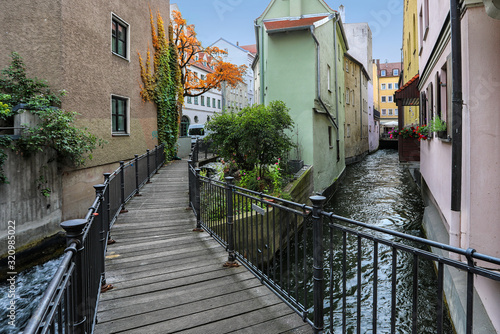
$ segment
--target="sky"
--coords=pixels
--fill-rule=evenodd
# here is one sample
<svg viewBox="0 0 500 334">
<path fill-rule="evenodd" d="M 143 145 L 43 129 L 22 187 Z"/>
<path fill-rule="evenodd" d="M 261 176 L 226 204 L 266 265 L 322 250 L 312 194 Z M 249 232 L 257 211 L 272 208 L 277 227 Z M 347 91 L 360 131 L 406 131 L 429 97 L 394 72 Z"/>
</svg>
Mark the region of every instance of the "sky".
<svg viewBox="0 0 500 334">
<path fill-rule="evenodd" d="M 194 24 L 196 33 L 203 46 L 208 46 L 215 42 L 221 37 L 234 44 L 244 45 L 255 44 L 254 20 L 262 14 L 271 0 L 171 0 L 171 4 L 176 3 L 188 24 Z M 326 0 L 327 4 L 333 9 L 337 10 L 340 5 L 344 5 L 346 14 L 346 23 L 352 23 L 367 22 L 372 30 L 373 44 L 373 59 L 379 59 L 383 62 L 397 62 L 401 61 L 403 15 L 403 0 Z"/>
</svg>

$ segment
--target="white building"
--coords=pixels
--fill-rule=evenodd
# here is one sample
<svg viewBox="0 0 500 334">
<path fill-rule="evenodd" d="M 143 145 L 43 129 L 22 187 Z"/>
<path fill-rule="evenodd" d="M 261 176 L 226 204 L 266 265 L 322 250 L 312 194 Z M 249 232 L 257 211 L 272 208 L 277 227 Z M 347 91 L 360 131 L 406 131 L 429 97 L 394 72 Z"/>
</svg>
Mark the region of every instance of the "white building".
<svg viewBox="0 0 500 334">
<path fill-rule="evenodd" d="M 244 78 L 244 83 L 235 88 L 230 88 L 224 89 L 223 97 L 224 99 L 223 108 L 238 110 L 255 103 L 254 92 L 254 74 L 252 68 L 252 64 L 256 55 L 252 51 L 252 45 L 246 46 L 241 46 L 233 44 L 222 38 L 221 38 L 211 45 L 228 52 L 224 57 L 224 61 L 229 62 L 238 66 L 245 65 L 247 66 L 247 71 Z"/>
<path fill-rule="evenodd" d="M 214 89 L 209 90 L 209 91 L 198 96 L 186 96 L 184 102 L 181 121 L 181 131 L 180 136 L 187 136 L 187 130 L 190 124 L 205 124 L 212 117 L 214 113 L 222 110 L 222 94 L 220 90 Z M 208 65 L 196 63 L 196 64 L 189 65 L 187 70 L 192 72 L 199 78 L 204 79 L 208 73 L 214 72 Z M 198 56 L 207 59 L 203 59 L 205 63 L 209 64 L 208 54 L 202 53 Z"/>
</svg>

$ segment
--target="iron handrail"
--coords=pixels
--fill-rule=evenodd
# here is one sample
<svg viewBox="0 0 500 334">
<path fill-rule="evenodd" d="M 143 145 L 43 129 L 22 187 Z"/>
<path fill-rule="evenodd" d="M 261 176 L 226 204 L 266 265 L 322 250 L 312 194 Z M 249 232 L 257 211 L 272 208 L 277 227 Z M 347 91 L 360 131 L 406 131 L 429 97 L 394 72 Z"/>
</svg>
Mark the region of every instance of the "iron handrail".
<svg viewBox="0 0 500 334">
<path fill-rule="evenodd" d="M 445 266 L 455 268 L 467 274 L 467 318 L 466 323 L 467 333 L 472 333 L 472 325 L 474 274 L 495 281 L 500 281 L 500 272 L 493 269 L 477 265 L 473 260 L 480 260 L 493 265 L 500 265 L 500 259 L 478 252 L 473 249 L 463 249 L 412 235 L 368 224 L 334 214 L 323 210 L 324 197 L 312 196 L 312 206 L 281 199 L 262 193 L 241 188 L 228 183 L 200 176 L 199 170 L 190 164 L 190 195 L 197 218 L 197 226 L 204 229 L 219 243 L 229 251 L 228 262 L 231 262 L 231 253 L 235 254 L 236 259 L 273 291 L 319 333 L 324 329 L 324 300 L 327 292 L 319 288 L 325 284 L 323 274 L 325 270 L 323 263 L 326 257 L 333 262 L 331 243 L 329 249 L 325 249 L 322 241 L 323 229 L 329 230 L 331 234 L 335 230 L 344 234 L 344 262 L 346 255 L 345 251 L 346 235 L 349 234 L 358 239 L 358 265 L 357 272 L 358 292 L 361 288 L 360 266 L 362 261 L 359 248 L 364 240 L 372 242 L 377 255 L 379 245 L 392 249 L 392 319 L 395 319 L 396 307 L 396 267 L 398 252 L 403 252 L 414 258 L 413 308 L 412 329 L 413 334 L 417 332 L 418 259 L 434 261 L 438 267 L 438 281 L 440 294 L 444 294 L 443 281 Z M 442 333 L 443 309 L 444 297 L 437 296 L 440 307 L 437 315 L 438 321 L 438 333 Z M 430 252 L 431 248 L 439 249 L 458 255 L 458 259 Z M 314 243 L 312 253 L 307 253 L 305 242 L 311 238 L 311 230 Z M 311 299 L 307 294 L 308 282 L 314 283 L 314 295 Z M 373 329 L 376 333 L 377 311 L 374 306 Z M 360 295 L 358 295 L 358 330 L 360 325 Z M 373 283 L 376 298 L 378 280 L 375 275 Z M 333 312 L 330 308 L 330 325 L 333 326 Z M 345 291 L 346 268 L 344 264 L 343 274 Z M 392 320 L 391 327 L 394 333 L 396 322 Z M 378 267 L 378 259 L 374 259 L 374 268 Z M 303 243 L 303 249 L 296 248 L 299 243 Z M 328 272 L 331 281 L 334 272 Z M 289 286 L 292 277 L 295 286 Z M 331 285 L 329 298 L 333 298 Z M 345 309 L 346 299 L 343 303 Z"/>
<path fill-rule="evenodd" d="M 95 325 L 101 285 L 105 282 L 104 262 L 109 231 L 120 212 L 131 196 L 124 201 L 116 198 L 112 198 L 110 188 L 112 183 L 119 181 L 116 177 L 132 166 L 134 161 L 138 161 L 137 157 L 128 163 L 121 163 L 119 168 L 111 173 L 104 173 L 104 183 L 93 187 L 96 189 L 96 196 L 84 219 L 72 221 L 81 226 L 80 230 L 68 222 L 64 222 L 60 225 L 67 230 L 67 246 L 62 261 L 44 293 L 41 300 L 23 331 L 24 334 L 45 333 L 49 330 L 53 331 L 56 326 L 61 332 L 70 333 L 92 332 Z M 148 151 L 142 158 L 155 155 L 154 170 L 149 171 L 149 164 L 143 167 L 148 169 L 145 179 L 137 182 L 137 168 L 135 180 L 130 181 L 135 185 L 131 195 L 138 193 L 139 189 L 154 175 L 163 164 L 165 160 L 163 145 L 155 147 L 152 152 Z M 75 301 L 85 295 L 93 300 L 83 300 L 81 306 Z M 121 203 L 115 207 L 115 213 L 110 207 L 112 203 L 117 203 L 118 199 Z M 88 261 L 92 262 L 89 268 L 84 267 Z M 81 290 L 77 292 L 75 286 L 79 286 Z"/>
</svg>

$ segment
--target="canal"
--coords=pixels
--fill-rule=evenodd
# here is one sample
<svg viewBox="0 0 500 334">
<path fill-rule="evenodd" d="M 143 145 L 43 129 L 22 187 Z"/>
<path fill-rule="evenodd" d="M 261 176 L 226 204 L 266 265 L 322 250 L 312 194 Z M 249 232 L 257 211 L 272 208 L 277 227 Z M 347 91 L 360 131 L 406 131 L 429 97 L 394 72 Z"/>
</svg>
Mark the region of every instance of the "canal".
<svg viewBox="0 0 500 334">
<path fill-rule="evenodd" d="M 325 328 L 328 333 L 343 333 L 343 320 L 346 324 L 345 333 L 373 333 L 373 316 L 374 294 L 373 281 L 377 276 L 377 333 L 391 333 L 391 321 L 395 320 L 397 333 L 412 333 L 413 261 L 413 257 L 407 253 L 400 253 L 397 258 L 396 309 L 396 318 L 391 320 L 393 251 L 390 247 L 382 245 L 378 247 L 378 268 L 375 273 L 373 242 L 365 239 L 359 241 L 357 237 L 348 234 L 346 238 L 346 262 L 345 303 L 343 293 L 343 233 L 338 231 L 331 233 L 324 220 L 324 276 L 324 283 L 326 287 L 324 304 L 325 310 Z M 380 150 L 366 157 L 362 162 L 348 166 L 335 194 L 325 205 L 324 211 L 379 227 L 425 238 L 422 228 L 424 207 L 419 189 L 408 172 L 399 162 L 397 150 Z M 418 263 L 418 307 L 417 318 L 419 334 L 432 334 L 437 332 L 437 280 L 433 262 L 421 260 Z M 312 238 L 309 237 L 305 246 L 299 240 L 297 254 L 307 253 L 312 255 Z M 284 268 L 284 274 L 296 272 L 294 254 L 287 255 L 285 250 L 280 256 L 291 256 L 291 268 Z M 310 274 L 306 288 L 309 301 L 313 301 L 312 274 Z M 448 317 L 444 321 L 444 333 L 454 333 Z M 394 242 L 402 242 L 394 236 L 376 235 Z M 402 241 L 407 245 L 427 250 L 409 241 Z M 300 290 L 303 286 L 302 281 L 291 282 L 292 290 L 297 282 Z M 295 249 L 295 244 L 292 240 L 289 250 Z M 312 236 L 311 224 L 307 224 L 309 231 Z M 275 272 L 279 272 L 283 269 L 275 267 Z M 293 275 L 286 274 L 287 278 L 293 279 Z M 333 290 L 332 299 L 329 292 Z M 333 245 L 330 250 L 330 239 Z"/>
</svg>

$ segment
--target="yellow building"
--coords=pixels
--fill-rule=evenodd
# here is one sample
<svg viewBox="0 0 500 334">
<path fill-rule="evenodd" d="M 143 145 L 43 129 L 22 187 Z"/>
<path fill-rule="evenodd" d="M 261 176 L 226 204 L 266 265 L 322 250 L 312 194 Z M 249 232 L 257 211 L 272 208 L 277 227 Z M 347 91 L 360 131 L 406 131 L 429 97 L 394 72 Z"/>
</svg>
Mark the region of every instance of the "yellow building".
<svg viewBox="0 0 500 334">
<path fill-rule="evenodd" d="M 401 116 L 401 126 L 415 125 L 419 125 L 419 100 L 417 94 L 417 90 L 409 86 L 416 86 L 418 82 L 419 67 L 418 30 L 417 0 L 404 1 L 404 14 L 403 37 L 403 61 L 402 84 L 396 95 L 396 99 L 401 99 L 401 105 L 399 108 L 405 108 Z"/>
<path fill-rule="evenodd" d="M 386 136 L 389 131 L 398 126 L 398 117 L 399 113 L 398 108 L 394 100 L 394 94 L 399 88 L 399 79 L 401 68 L 401 62 L 393 63 L 381 63 L 377 59 L 376 66 L 378 81 L 378 86 L 376 90 L 374 86 L 374 100 L 376 95 L 378 95 L 378 100 L 380 115 L 382 136 Z M 378 94 L 375 93 L 378 89 Z"/>
</svg>

